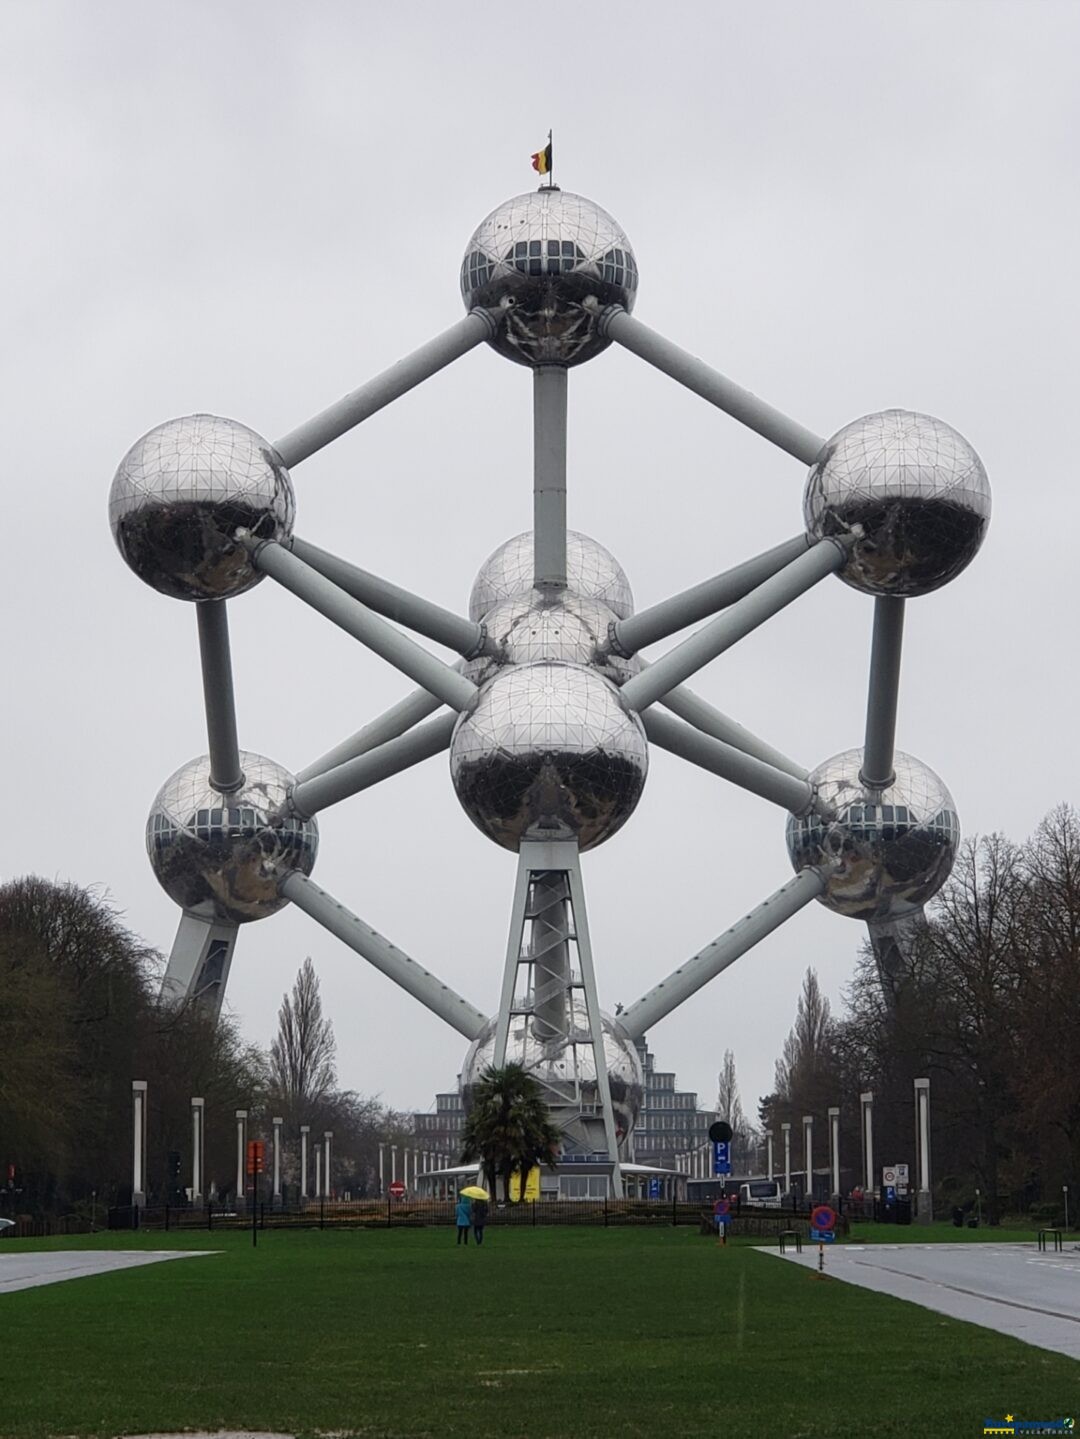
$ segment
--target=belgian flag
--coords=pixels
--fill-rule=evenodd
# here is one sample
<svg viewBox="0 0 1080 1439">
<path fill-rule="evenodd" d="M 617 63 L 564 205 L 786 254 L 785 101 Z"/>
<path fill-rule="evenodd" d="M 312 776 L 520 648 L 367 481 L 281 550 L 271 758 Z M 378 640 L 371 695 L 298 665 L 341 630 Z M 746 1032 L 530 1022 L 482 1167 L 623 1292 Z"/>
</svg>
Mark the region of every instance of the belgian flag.
<svg viewBox="0 0 1080 1439">
<path fill-rule="evenodd" d="M 552 143 L 550 137 L 547 145 L 540 151 L 533 154 L 531 158 L 532 167 L 541 175 L 548 174 L 552 168 Z"/>
</svg>

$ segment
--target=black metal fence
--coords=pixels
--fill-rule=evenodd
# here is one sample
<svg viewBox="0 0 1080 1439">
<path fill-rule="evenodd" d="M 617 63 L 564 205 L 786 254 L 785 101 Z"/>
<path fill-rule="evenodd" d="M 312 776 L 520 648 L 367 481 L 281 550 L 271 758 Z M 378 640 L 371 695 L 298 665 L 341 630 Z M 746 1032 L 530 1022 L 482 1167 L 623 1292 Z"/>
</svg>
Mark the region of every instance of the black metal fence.
<svg viewBox="0 0 1080 1439">
<path fill-rule="evenodd" d="M 401 1200 L 385 1199 L 350 1201 L 313 1200 L 301 1206 L 281 1207 L 260 1203 L 253 1217 L 251 1208 L 209 1204 L 202 1208 L 161 1206 L 138 1209 L 126 1206 L 109 1210 L 110 1229 L 185 1230 L 219 1231 L 256 1228 L 260 1231 L 283 1229 L 396 1229 L 455 1226 L 454 1200 Z M 684 1201 L 608 1200 L 543 1200 L 502 1205 L 491 1203 L 486 1222 L 491 1227 L 533 1227 L 563 1225 L 617 1227 L 697 1226 L 705 1232 L 713 1232 L 712 1207 Z M 731 1215 L 728 1232 L 731 1237 L 775 1237 L 782 1229 L 809 1232 L 809 1211 L 743 1208 Z M 837 1228 L 846 1233 L 847 1221 L 843 1218 Z"/>
</svg>

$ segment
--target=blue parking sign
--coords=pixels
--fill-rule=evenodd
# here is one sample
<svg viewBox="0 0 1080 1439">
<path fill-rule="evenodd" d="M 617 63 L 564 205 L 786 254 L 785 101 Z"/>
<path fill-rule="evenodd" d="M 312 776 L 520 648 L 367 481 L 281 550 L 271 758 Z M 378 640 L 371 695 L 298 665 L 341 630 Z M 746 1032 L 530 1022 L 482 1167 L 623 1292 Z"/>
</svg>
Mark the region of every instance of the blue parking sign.
<svg viewBox="0 0 1080 1439">
<path fill-rule="evenodd" d="M 730 1150 L 730 1141 L 714 1142 L 714 1163 L 713 1170 L 714 1176 L 725 1176 L 731 1173 Z"/>
</svg>

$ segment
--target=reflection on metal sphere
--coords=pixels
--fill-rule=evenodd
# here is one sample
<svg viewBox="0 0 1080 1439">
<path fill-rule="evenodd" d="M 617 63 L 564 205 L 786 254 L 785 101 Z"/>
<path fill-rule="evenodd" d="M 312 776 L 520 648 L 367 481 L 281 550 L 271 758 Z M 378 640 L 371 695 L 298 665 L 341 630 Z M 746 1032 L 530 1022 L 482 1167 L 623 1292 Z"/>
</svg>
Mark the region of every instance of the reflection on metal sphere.
<svg viewBox="0 0 1080 1439">
<path fill-rule="evenodd" d="M 209 784 L 210 762 L 206 755 L 190 761 L 173 774 L 156 797 L 147 821 L 146 842 L 152 869 L 168 895 L 182 907 L 241 922 L 267 917 L 288 903 L 278 892 L 279 882 L 289 870 L 311 874 L 319 844 L 316 821 L 278 815 L 294 778 L 283 767 L 257 754 L 240 751 L 244 782 L 240 789 L 224 795 Z"/>
<path fill-rule="evenodd" d="M 523 838 L 551 839 L 576 837 L 582 851 L 596 846 L 618 831 L 637 805 L 647 773 L 647 747 L 640 719 L 622 709 L 616 689 L 593 670 L 572 665 L 540 663 L 505 668 L 484 686 L 472 711 L 462 715 L 454 732 L 450 753 L 451 775 L 460 802 L 477 827 L 502 846 L 516 850 Z"/>
<path fill-rule="evenodd" d="M 812 866 L 826 866 L 827 890 L 820 902 L 837 913 L 866 920 L 889 918 L 924 904 L 939 891 L 951 871 L 960 839 L 960 824 L 951 795 L 937 775 L 919 760 L 897 751 L 894 755 L 895 781 L 885 789 L 865 787 L 859 777 L 863 756 L 862 748 L 840 753 L 816 768 L 809 777 L 821 797 L 835 808 L 836 816 L 830 823 L 814 813 L 804 818 L 788 817 L 786 837 L 789 855 L 796 871 Z"/>
<path fill-rule="evenodd" d="M 958 575 L 977 553 L 988 527 L 991 505 L 989 481 L 978 455 L 962 436 L 945 423 L 927 415 L 895 409 L 865 416 L 844 427 L 828 442 L 809 474 L 803 499 L 806 529 L 816 537 L 847 535 L 858 525 L 862 532 L 840 577 L 857 589 L 870 594 L 909 597 L 930 593 Z"/>
<path fill-rule="evenodd" d="M 610 607 L 617 619 L 627 619 L 633 612 L 633 596 L 625 572 L 609 551 L 596 541 L 576 531 L 568 530 L 566 537 L 567 592 L 589 599 L 598 600 Z M 484 562 L 473 584 L 469 604 L 470 619 L 479 624 L 498 602 L 526 595 L 532 590 L 534 571 L 533 532 L 525 531 L 503 543 Z"/>
<path fill-rule="evenodd" d="M 599 1110 L 600 1102 L 586 1006 L 581 990 L 575 990 L 571 1013 L 570 1033 L 548 1041 L 538 1040 L 527 1015 L 511 1016 L 506 1058 L 508 1063 L 521 1063 L 542 1085 L 556 1125 L 564 1123 L 567 1116 L 559 1111 Z M 642 1103 L 644 1083 L 640 1060 L 634 1043 L 616 1019 L 601 1014 L 604 1048 L 616 1128 L 620 1139 L 632 1131 Z M 473 1087 L 494 1059 L 496 1019 L 492 1019 L 469 1049 L 464 1062 L 460 1080 L 463 1102 L 467 1113 L 471 1106 Z M 572 1149 L 585 1137 L 568 1128 L 568 1147 Z"/>
<path fill-rule="evenodd" d="M 461 271 L 461 289 L 467 310 L 480 306 L 491 310 L 500 328 L 490 343 L 500 353 L 520 363 L 575 365 L 601 352 L 610 342 L 599 334 L 596 323 L 601 309 L 614 303 L 632 311 L 638 283 L 637 265 L 626 235 L 612 216 L 588 199 L 569 192 L 545 187 L 504 202 L 481 223 L 467 245 Z"/>
<path fill-rule="evenodd" d="M 463 673 L 480 686 L 506 665 L 550 661 L 591 666 L 617 686 L 642 668 L 639 658 L 626 659 L 606 651 L 610 626 L 617 620 L 613 610 L 601 601 L 589 599 L 564 591 L 547 592 L 532 590 L 496 605 L 483 619 L 489 645 L 496 651 L 469 662 Z"/>
<path fill-rule="evenodd" d="M 145 582 L 170 597 L 191 600 L 225 599 L 254 586 L 263 576 L 253 568 L 248 550 L 234 539 L 236 530 L 243 527 L 259 538 L 284 542 L 291 534 L 295 511 L 292 483 L 283 462 L 267 441 L 239 422 L 207 415 L 193 415 L 169 421 L 145 434 L 127 453 L 116 472 L 110 492 L 109 513 L 114 538 L 128 566 Z"/>
</svg>

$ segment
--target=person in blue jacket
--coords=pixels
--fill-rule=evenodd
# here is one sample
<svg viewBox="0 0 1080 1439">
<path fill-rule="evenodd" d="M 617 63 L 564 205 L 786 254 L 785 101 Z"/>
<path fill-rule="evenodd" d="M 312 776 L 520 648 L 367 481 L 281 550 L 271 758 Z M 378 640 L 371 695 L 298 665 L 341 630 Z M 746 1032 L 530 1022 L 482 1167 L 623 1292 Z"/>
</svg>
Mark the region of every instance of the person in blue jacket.
<svg viewBox="0 0 1080 1439">
<path fill-rule="evenodd" d="M 469 1233 L 472 1217 L 472 1204 L 471 1199 L 463 1195 L 459 1195 L 457 1200 L 456 1207 L 457 1245 L 463 1244 L 468 1245 Z"/>
</svg>

